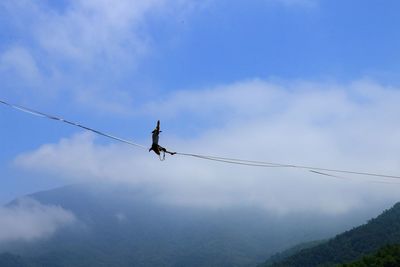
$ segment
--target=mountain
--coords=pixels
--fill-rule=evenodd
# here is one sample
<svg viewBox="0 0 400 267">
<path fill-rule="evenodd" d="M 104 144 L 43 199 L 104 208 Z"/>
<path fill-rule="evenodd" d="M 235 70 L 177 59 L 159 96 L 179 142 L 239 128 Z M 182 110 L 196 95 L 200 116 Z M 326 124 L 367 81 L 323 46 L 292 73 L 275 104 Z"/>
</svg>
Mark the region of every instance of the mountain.
<svg viewBox="0 0 400 267">
<path fill-rule="evenodd" d="M 143 188 L 132 188 L 124 186 L 93 186 L 75 185 L 37 193 L 28 196 L 45 205 L 56 205 L 73 213 L 77 221 L 72 225 L 59 229 L 51 236 L 27 242 L 17 241 L 1 244 L 0 249 L 1 254 L 0 259 L 10 264 L 16 262 L 25 267 L 108 266 L 219 266 L 255 266 L 271 255 L 301 242 L 331 237 L 363 219 L 363 215 L 331 216 L 314 213 L 304 214 L 278 215 L 259 208 L 249 206 L 217 208 L 194 207 L 174 205 L 159 201 L 156 192 Z M 12 207 L 17 202 L 12 202 L 7 206 Z"/>
<path fill-rule="evenodd" d="M 14 255 L 9 253 L 4 253 L 0 254 L 0 266 L 5 267 L 32 267 L 35 265 L 31 265 L 29 264 L 23 259 L 19 256 Z"/>
<path fill-rule="evenodd" d="M 366 267 L 370 266 L 377 267 L 396 267 L 400 266 L 400 245 L 387 245 L 372 255 L 365 256 L 360 260 L 347 264 L 343 264 L 337 267 Z"/>
<path fill-rule="evenodd" d="M 320 245 L 313 247 L 304 249 L 299 252 L 276 263 L 266 262 L 264 266 L 282 267 L 285 266 L 331 266 L 356 260 L 365 255 L 375 252 L 382 247 L 388 244 L 400 244 L 400 203 L 396 203 L 391 209 L 385 211 L 379 216 L 365 224 L 343 233 Z"/>
<path fill-rule="evenodd" d="M 298 253 L 303 250 L 314 247 L 324 243 L 328 241 L 326 240 L 314 240 L 316 241 L 304 242 L 306 243 L 301 243 L 281 252 L 279 252 L 271 256 L 265 263 L 258 265 L 258 267 L 267 266 L 271 266 L 272 264 L 280 262 Z"/>
</svg>

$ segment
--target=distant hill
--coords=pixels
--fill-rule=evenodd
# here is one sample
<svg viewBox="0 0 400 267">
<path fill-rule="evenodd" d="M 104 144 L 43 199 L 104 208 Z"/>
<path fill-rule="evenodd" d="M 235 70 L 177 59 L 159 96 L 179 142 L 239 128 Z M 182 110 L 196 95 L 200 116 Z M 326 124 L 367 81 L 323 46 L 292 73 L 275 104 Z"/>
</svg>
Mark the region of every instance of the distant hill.
<svg viewBox="0 0 400 267">
<path fill-rule="evenodd" d="M 273 265 L 272 264 L 280 262 L 296 254 L 305 249 L 315 247 L 328 241 L 326 240 L 315 240 L 317 241 L 313 241 L 302 243 L 301 243 L 281 252 L 279 252 L 271 256 L 265 263 L 258 265 L 258 267 L 269 266 Z"/>
<path fill-rule="evenodd" d="M 79 185 L 66 187 L 34 194 L 30 196 L 44 204 L 58 205 L 74 213 L 78 221 L 76 225 L 59 230 L 52 237 L 29 242 L 17 242 L 1 245 L 0 252 L 10 252 L 1 258 L 10 264 L 20 261 L 20 266 L 61 267 L 122 266 L 189 266 L 194 267 L 255 266 L 273 254 L 301 242 L 330 237 L 354 224 L 355 216 L 347 217 L 331 216 L 314 214 L 276 215 L 254 207 L 206 208 L 197 208 L 163 204 L 157 201 L 154 193 L 145 189 L 120 186 L 99 186 L 97 189 Z"/>
<path fill-rule="evenodd" d="M 8 253 L 4 253 L 0 254 L 0 266 L 3 267 L 34 267 L 37 266 L 32 263 L 28 264 L 22 257 L 18 256 Z"/>
<path fill-rule="evenodd" d="M 384 211 L 381 215 L 365 224 L 339 235 L 325 243 L 314 247 L 305 249 L 276 263 L 266 262 L 263 266 L 283 267 L 284 266 L 306 266 L 310 267 L 315 266 L 332 266 L 338 264 L 349 262 L 359 259 L 365 255 L 375 252 L 382 247 L 389 244 L 400 244 L 400 203 L 396 203 L 391 209 Z"/>
<path fill-rule="evenodd" d="M 387 245 L 372 255 L 365 256 L 360 260 L 351 263 L 339 265 L 338 267 L 400 267 L 400 245 Z"/>
</svg>

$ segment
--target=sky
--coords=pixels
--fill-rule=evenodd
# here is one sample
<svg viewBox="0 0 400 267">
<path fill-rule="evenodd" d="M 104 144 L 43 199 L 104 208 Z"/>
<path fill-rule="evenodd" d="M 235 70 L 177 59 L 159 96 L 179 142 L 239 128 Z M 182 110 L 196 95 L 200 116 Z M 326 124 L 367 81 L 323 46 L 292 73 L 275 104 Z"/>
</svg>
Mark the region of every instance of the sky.
<svg viewBox="0 0 400 267">
<path fill-rule="evenodd" d="M 400 175 L 400 128 L 398 121 L 400 94 L 400 34 L 399 1 L 277 0 L 230 1 L 226 0 L 146 0 L 10 1 L 0 2 L 0 99 L 66 118 L 147 146 L 151 145 L 151 132 L 157 119 L 161 120 L 160 144 L 172 150 L 220 156 Z M 215 208 L 235 205 L 256 206 L 280 214 L 311 210 L 326 214 L 341 214 L 374 205 L 390 205 L 399 200 L 400 181 L 348 175 L 336 178 L 317 175 L 303 170 L 235 166 L 179 156 L 168 157 L 162 162 L 146 150 L 121 144 L 61 123 L 35 117 L 0 105 L 0 183 L 0 203 L 6 203 L 20 196 L 73 183 L 124 183 L 151 188 L 159 201 L 173 205 L 196 206 Z M 66 221 L 72 221 L 74 216 L 54 207 L 42 207 L 52 213 Z M 15 214 L 8 210 L 0 210 L 4 214 Z M 24 203 L 20 208 L 31 213 Z"/>
</svg>

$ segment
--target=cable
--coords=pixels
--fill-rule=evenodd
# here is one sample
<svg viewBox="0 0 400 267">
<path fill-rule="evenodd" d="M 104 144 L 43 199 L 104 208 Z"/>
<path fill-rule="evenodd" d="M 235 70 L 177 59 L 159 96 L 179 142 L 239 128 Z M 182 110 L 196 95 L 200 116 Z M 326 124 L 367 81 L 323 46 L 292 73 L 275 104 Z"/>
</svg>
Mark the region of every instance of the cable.
<svg viewBox="0 0 400 267">
<path fill-rule="evenodd" d="M 196 154 L 185 153 L 181 153 L 177 152 L 178 155 L 188 156 L 200 158 L 217 161 L 226 161 L 232 163 L 251 166 L 268 167 L 294 168 L 312 170 L 316 173 L 319 171 L 333 172 L 340 173 L 360 175 L 379 177 L 385 178 L 396 179 L 400 179 L 400 176 L 383 174 L 365 172 L 361 172 L 346 170 L 333 169 L 317 167 L 309 166 L 298 165 L 278 163 L 262 161 L 242 160 L 243 159 L 229 158 L 212 156 L 208 156 Z"/>
<path fill-rule="evenodd" d="M 344 180 L 349 179 L 341 176 L 333 175 L 325 173 L 312 170 L 310 170 L 308 171 L 319 175 L 321 175 L 331 177 Z"/>
<path fill-rule="evenodd" d="M 140 144 L 111 135 L 94 129 L 65 119 L 51 115 L 37 111 L 32 109 L 17 105 L 14 105 L 6 102 L 0 99 L 0 103 L 10 107 L 32 115 L 59 121 L 68 124 L 81 128 L 85 130 L 90 131 L 99 135 L 113 139 L 130 145 L 139 147 L 144 149 L 148 148 Z"/>
<path fill-rule="evenodd" d="M 377 177 L 393 179 L 400 179 L 400 176 L 383 174 L 366 172 L 359 172 L 355 171 L 325 168 L 309 166 L 277 163 L 273 162 L 259 161 L 248 160 L 233 158 L 222 157 L 189 153 L 176 152 L 176 155 L 191 157 L 207 160 L 231 164 L 250 166 L 254 167 L 283 168 L 289 168 L 304 169 L 316 174 L 339 178 L 344 178 L 332 174 L 328 174 L 323 172 L 330 172 Z M 62 118 L 51 115 L 25 107 L 18 105 L 14 105 L 0 99 L 0 103 L 17 110 L 37 116 L 63 122 L 72 125 L 108 138 L 110 138 L 127 144 L 145 149 L 147 149 L 147 147 L 143 145 L 124 139 L 97 130 Z"/>
<path fill-rule="evenodd" d="M 227 158 L 223 158 L 217 157 L 208 156 L 193 154 L 183 153 L 177 152 L 176 155 L 188 156 L 202 159 L 214 161 L 228 163 L 233 164 L 250 166 L 263 167 L 281 167 L 283 166 L 275 165 L 263 164 L 247 162 L 248 161 L 232 160 Z"/>
<path fill-rule="evenodd" d="M 211 156 L 199 155 L 200 154 L 183 153 L 177 152 L 177 155 L 188 156 L 208 160 L 226 163 L 242 165 L 248 166 L 265 167 L 291 168 L 296 168 L 299 166 L 294 165 L 275 163 L 257 161 L 245 160 L 231 158 L 227 158 Z M 307 169 L 310 172 L 315 174 L 329 177 L 342 180 L 357 180 L 353 177 L 340 176 L 326 173 L 320 171 L 316 171 L 315 169 Z M 392 179 L 397 176 L 393 176 L 389 178 L 383 176 L 382 179 L 371 180 L 369 179 L 367 180 L 363 179 L 362 182 L 374 183 L 385 184 L 393 184 L 400 185 L 400 182 L 393 182 L 387 179 Z M 305 167 L 300 168 L 305 169 L 307 168 Z"/>
</svg>

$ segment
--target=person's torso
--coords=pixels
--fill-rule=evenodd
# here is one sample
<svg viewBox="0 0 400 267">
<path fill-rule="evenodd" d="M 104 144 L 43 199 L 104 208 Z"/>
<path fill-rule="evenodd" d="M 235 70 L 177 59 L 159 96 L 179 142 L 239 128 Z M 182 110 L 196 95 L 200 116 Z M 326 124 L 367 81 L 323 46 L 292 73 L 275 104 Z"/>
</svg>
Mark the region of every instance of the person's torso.
<svg viewBox="0 0 400 267">
<path fill-rule="evenodd" d="M 153 132 L 152 139 L 153 144 L 158 144 L 159 138 L 159 137 L 158 133 L 155 132 L 154 134 Z"/>
</svg>

